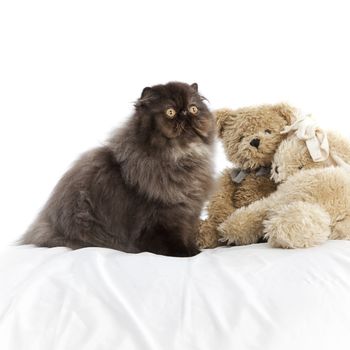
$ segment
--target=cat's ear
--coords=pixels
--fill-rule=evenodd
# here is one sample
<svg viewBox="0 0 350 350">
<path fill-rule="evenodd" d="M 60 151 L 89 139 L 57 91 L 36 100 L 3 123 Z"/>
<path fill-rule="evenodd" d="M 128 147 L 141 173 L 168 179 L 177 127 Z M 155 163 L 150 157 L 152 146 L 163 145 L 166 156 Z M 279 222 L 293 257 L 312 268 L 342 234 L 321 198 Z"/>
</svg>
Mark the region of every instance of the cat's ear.
<svg viewBox="0 0 350 350">
<path fill-rule="evenodd" d="M 135 106 L 136 107 L 140 107 L 145 105 L 152 100 L 154 93 L 153 89 L 150 87 L 145 87 L 142 92 L 140 98 L 136 101 Z"/>
<path fill-rule="evenodd" d="M 198 92 L 198 84 L 196 83 L 194 83 L 190 85 L 195 91 L 196 92 Z"/>
<path fill-rule="evenodd" d="M 145 99 L 151 97 L 152 93 L 152 88 L 150 87 L 145 87 L 142 92 L 141 95 L 140 99 L 143 100 L 141 99 Z"/>
</svg>

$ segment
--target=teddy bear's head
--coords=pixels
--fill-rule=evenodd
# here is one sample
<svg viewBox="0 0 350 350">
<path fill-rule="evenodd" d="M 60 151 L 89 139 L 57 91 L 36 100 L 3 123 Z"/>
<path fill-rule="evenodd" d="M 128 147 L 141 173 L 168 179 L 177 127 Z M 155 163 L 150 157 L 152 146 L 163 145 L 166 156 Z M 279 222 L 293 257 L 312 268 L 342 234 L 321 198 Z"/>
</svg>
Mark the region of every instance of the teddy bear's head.
<svg viewBox="0 0 350 350">
<path fill-rule="evenodd" d="M 334 132 L 328 132 L 327 136 L 329 144 L 330 153 L 327 159 L 320 161 L 314 161 L 311 156 L 305 140 L 299 139 L 296 134 L 292 134 L 282 141 L 276 152 L 273 160 L 271 174 L 273 180 L 277 183 L 283 182 L 290 176 L 301 170 L 316 168 L 324 168 L 332 165 L 336 165 L 333 155 L 339 156 L 343 161 L 350 162 L 350 141 L 346 138 Z"/>
<path fill-rule="evenodd" d="M 287 104 L 279 104 L 275 105 L 266 105 L 237 109 L 238 110 L 221 109 L 214 112 L 216 116 L 219 136 L 222 140 L 226 154 L 229 160 L 242 169 L 247 170 L 253 170 L 262 167 L 266 167 L 270 166 L 275 152 L 281 142 L 286 136 L 281 134 L 284 127 L 291 124 L 294 120 L 295 110 Z"/>
</svg>

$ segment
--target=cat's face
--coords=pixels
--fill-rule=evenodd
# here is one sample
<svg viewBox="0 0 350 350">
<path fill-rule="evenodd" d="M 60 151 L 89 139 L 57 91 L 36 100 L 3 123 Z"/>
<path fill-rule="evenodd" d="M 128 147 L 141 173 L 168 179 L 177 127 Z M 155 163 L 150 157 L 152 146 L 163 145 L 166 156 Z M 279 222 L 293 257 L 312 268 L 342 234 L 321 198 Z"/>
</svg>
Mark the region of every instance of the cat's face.
<svg viewBox="0 0 350 350">
<path fill-rule="evenodd" d="M 214 118 L 204 102 L 204 98 L 199 95 L 197 84 L 188 85 L 188 84 L 176 82 L 171 82 L 164 85 L 158 85 L 144 89 L 140 98 L 136 104 L 136 110 L 146 131 L 152 132 L 152 136 L 159 135 L 167 139 L 177 140 L 182 143 L 192 142 L 196 140 L 207 141 L 212 139 L 215 132 L 215 125 Z"/>
</svg>

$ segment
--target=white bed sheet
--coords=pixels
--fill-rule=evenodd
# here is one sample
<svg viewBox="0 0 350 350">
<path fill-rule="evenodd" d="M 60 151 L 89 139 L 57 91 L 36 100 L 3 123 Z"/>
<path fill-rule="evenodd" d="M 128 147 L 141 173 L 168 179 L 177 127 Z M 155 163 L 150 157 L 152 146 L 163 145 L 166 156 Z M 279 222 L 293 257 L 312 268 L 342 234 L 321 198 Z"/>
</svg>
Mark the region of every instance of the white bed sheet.
<svg viewBox="0 0 350 350">
<path fill-rule="evenodd" d="M 167 350 L 246 349 L 311 350 L 350 349 L 350 241 L 330 241 L 322 246 L 303 250 L 288 250 L 272 249 L 265 244 L 208 250 L 193 258 L 169 258 L 146 253 L 134 255 L 106 249 L 90 248 L 73 251 L 63 248 L 46 249 L 27 246 L 9 248 L 0 254 L 0 349 L 4 350 L 109 349 L 113 350 L 154 349 Z"/>
</svg>

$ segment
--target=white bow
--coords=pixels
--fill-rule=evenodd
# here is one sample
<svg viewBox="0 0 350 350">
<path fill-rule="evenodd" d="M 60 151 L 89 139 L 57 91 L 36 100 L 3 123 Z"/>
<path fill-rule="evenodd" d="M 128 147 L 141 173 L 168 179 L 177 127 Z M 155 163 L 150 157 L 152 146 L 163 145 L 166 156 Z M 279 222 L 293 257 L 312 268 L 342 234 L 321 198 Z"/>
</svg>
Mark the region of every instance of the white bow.
<svg viewBox="0 0 350 350">
<path fill-rule="evenodd" d="M 284 127 L 286 128 L 280 134 L 285 134 L 294 131 L 296 135 L 300 140 L 304 140 L 311 156 L 314 162 L 321 162 L 327 160 L 329 156 L 329 145 L 327 135 L 325 131 L 320 128 L 314 119 L 309 115 L 298 118 L 296 122 L 289 126 Z"/>
</svg>

